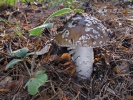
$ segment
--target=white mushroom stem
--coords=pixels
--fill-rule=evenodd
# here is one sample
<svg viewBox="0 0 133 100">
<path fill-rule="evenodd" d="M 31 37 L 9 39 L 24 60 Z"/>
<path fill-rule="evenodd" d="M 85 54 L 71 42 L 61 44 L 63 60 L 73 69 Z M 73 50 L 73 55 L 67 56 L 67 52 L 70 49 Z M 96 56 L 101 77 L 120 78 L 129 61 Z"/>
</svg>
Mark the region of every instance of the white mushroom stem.
<svg viewBox="0 0 133 100">
<path fill-rule="evenodd" d="M 93 48 L 91 47 L 76 47 L 75 50 L 75 52 L 73 56 L 72 57 L 73 61 L 74 60 L 77 67 L 76 69 L 76 73 L 77 71 L 79 75 L 82 75 L 82 78 L 87 79 L 85 78 L 90 78 L 93 71 L 93 67 L 94 57 Z"/>
</svg>

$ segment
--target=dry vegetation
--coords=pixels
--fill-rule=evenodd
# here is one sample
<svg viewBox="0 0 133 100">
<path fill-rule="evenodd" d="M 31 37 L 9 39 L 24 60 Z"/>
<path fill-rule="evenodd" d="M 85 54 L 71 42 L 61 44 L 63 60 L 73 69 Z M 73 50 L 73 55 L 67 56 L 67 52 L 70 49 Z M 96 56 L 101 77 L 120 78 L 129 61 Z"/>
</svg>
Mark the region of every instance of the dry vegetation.
<svg viewBox="0 0 133 100">
<path fill-rule="evenodd" d="M 40 55 L 35 58 L 35 71 L 41 69 L 45 69 L 48 76 L 48 81 L 44 85 L 40 87 L 37 95 L 32 96 L 27 92 L 27 88 L 25 89 L 23 88 L 26 83 L 30 77 L 29 76 L 23 64 L 21 63 L 16 64 L 12 69 L 5 71 L 5 67 L 13 58 L 9 56 L 10 52 L 25 47 L 29 48 L 30 52 L 34 51 L 36 47 L 40 51 L 44 46 L 47 41 L 53 38 L 51 35 L 53 31 L 56 31 L 57 26 L 61 25 L 64 20 L 67 16 L 57 17 L 53 18 L 51 21 L 55 26 L 51 29 L 47 29 L 42 33 L 41 40 L 38 46 L 36 45 L 38 41 L 36 37 L 30 37 L 28 31 L 33 28 L 43 23 L 50 14 L 55 11 L 59 9 L 59 7 L 46 7 L 46 5 L 40 6 L 30 5 L 24 4 L 20 4 L 18 12 L 14 7 L 8 7 L 2 10 L 0 14 L 0 76 L 0 100 L 133 100 L 133 25 L 133 8 L 129 8 L 133 5 L 130 3 L 126 3 L 118 1 L 113 2 L 109 1 L 109 2 L 105 1 L 97 2 L 92 0 L 82 8 L 86 9 L 86 13 L 93 15 L 100 19 L 107 28 L 111 30 L 109 34 L 110 40 L 105 47 L 98 48 L 94 48 L 95 54 L 94 70 L 91 79 L 83 80 L 79 78 L 75 72 L 75 67 L 74 62 L 70 60 L 69 55 L 63 53 L 68 53 L 67 49 L 58 47 L 53 41 L 51 48 L 47 54 Z M 33 63 L 32 60 L 33 56 L 30 56 L 27 60 L 27 64 L 29 69 Z M 22 32 L 22 36 L 18 35 L 19 30 Z"/>
</svg>

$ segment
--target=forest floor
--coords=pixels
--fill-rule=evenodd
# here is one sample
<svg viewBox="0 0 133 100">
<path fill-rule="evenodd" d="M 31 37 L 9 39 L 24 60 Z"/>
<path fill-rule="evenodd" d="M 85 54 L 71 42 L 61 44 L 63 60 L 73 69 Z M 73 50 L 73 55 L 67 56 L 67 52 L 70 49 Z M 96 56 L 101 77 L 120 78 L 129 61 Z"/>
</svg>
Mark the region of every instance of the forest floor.
<svg viewBox="0 0 133 100">
<path fill-rule="evenodd" d="M 62 61 L 62 55 L 68 52 L 66 48 L 62 48 L 57 45 L 52 41 L 50 48 L 45 54 L 39 55 L 35 57 L 35 61 L 33 61 L 33 56 L 29 56 L 26 61 L 26 63 L 30 69 L 34 62 L 35 69 L 34 67 L 35 72 L 41 69 L 45 69 L 48 76 L 48 80 L 44 85 L 39 88 L 39 92 L 33 96 L 28 93 L 27 88 L 24 87 L 30 77 L 25 67 L 22 63 L 18 63 L 11 68 L 5 71 L 6 66 L 14 57 L 10 56 L 11 52 L 26 47 L 29 49 L 29 52 L 32 52 L 36 50 L 39 51 L 46 46 L 46 41 L 53 39 L 52 32 L 56 31 L 57 27 L 62 25 L 66 19 L 67 15 L 63 15 L 59 17 L 55 17 L 50 20 L 51 23 L 54 23 L 54 27 L 51 29 L 45 29 L 41 35 L 40 42 L 36 36 L 29 36 L 29 30 L 35 27 L 40 25 L 54 12 L 60 9 L 62 6 L 58 6 L 52 7 L 48 6 L 44 3 L 39 5 L 30 4 L 30 5 L 22 3 L 15 7 L 2 7 L 0 10 L 1 11 L 0 16 L 0 76 L 0 100 L 133 100 L 133 25 L 133 3 L 127 3 L 117 0 L 119 1 L 111 2 L 112 1 L 106 2 L 105 1 L 97 2 L 91 1 L 83 7 L 84 6 L 77 6 L 80 8 L 86 9 L 86 13 L 90 14 L 94 16 L 100 20 L 107 28 L 111 30 L 109 34 L 109 40 L 106 46 L 97 48 L 94 48 L 95 59 L 94 64 L 94 68 L 93 73 L 90 79 L 84 80 L 77 76 L 77 74 L 75 71 L 76 67 L 73 61 Z"/>
</svg>

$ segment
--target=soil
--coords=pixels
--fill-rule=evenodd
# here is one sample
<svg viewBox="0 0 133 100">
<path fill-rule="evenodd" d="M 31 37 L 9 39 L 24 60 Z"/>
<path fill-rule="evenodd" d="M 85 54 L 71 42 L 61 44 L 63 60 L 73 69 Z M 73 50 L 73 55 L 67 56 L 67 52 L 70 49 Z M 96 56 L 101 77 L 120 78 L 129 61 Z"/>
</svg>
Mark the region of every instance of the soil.
<svg viewBox="0 0 133 100">
<path fill-rule="evenodd" d="M 49 29 L 45 29 L 42 33 L 39 42 L 37 36 L 30 36 L 28 31 L 40 25 L 54 12 L 68 6 L 57 5 L 59 6 L 52 6 L 45 3 L 39 4 L 38 5 L 32 4 L 20 3 L 15 6 L 4 5 L 0 6 L 1 11 L 0 16 L 0 79 L 0 100 L 133 100 L 133 25 L 133 6 L 132 2 L 124 2 L 121 0 L 110 1 L 104 0 L 90 0 L 90 2 L 81 2 L 84 4 L 75 4 L 74 8 L 79 8 L 83 9 L 86 13 L 96 17 L 106 26 L 109 31 L 109 40 L 106 46 L 97 48 L 94 48 L 95 59 L 93 73 L 90 79 L 81 79 L 75 71 L 76 67 L 74 61 L 70 60 L 67 48 L 63 48 L 58 46 L 55 42 L 49 40 L 55 40 L 53 35 L 56 31 L 58 27 L 62 26 L 64 21 L 67 21 L 72 14 L 68 14 L 57 17 L 52 18 L 49 22 L 54 23 L 53 28 Z M 46 74 L 48 75 L 48 79 L 46 83 L 39 88 L 39 92 L 35 95 L 30 95 L 27 90 L 27 88 L 24 88 L 25 85 L 30 78 L 30 77 L 23 63 L 19 63 L 15 65 L 11 69 L 5 70 L 6 66 L 11 60 L 15 59 L 15 57 L 11 56 L 11 52 L 25 47 L 29 48 L 29 52 L 38 51 L 47 46 L 47 42 L 51 44 L 50 49 L 44 54 L 36 56 L 34 60 L 32 55 L 25 59 L 29 69 L 30 69 L 34 61 L 34 72 L 36 72 L 43 69 L 46 70 Z"/>
</svg>

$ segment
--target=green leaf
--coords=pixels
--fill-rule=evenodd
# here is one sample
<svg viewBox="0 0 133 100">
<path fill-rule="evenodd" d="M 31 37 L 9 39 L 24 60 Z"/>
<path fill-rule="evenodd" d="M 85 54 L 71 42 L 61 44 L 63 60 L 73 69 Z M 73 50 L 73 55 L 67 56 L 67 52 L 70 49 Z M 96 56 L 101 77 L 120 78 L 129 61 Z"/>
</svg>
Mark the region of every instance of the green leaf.
<svg viewBox="0 0 133 100">
<path fill-rule="evenodd" d="M 39 86 L 37 80 L 35 78 L 31 78 L 27 83 L 25 86 L 28 86 L 28 91 L 31 95 L 35 95 L 38 91 Z"/>
<path fill-rule="evenodd" d="M 44 29 L 45 28 L 52 28 L 53 27 L 53 23 L 47 23 L 49 24 L 44 24 L 40 26 L 34 28 L 29 31 L 30 35 L 36 36 L 41 34 L 41 33 Z"/>
<path fill-rule="evenodd" d="M 10 5 L 14 6 L 14 5 L 16 1 L 15 0 L 11 0 L 9 1 Z"/>
<path fill-rule="evenodd" d="M 52 14 L 50 17 L 60 16 L 61 15 L 72 12 L 73 10 L 69 8 L 65 8 L 63 9 L 62 9 Z"/>
<path fill-rule="evenodd" d="M 77 13 L 83 13 L 85 11 L 81 9 L 75 9 L 74 12 Z"/>
<path fill-rule="evenodd" d="M 5 70 L 6 70 L 13 67 L 15 64 L 21 61 L 24 61 L 20 59 L 13 59 L 13 60 L 9 62 L 6 66 Z"/>
<path fill-rule="evenodd" d="M 47 80 L 48 78 L 46 74 L 43 74 L 38 77 L 37 78 L 38 84 L 39 82 L 39 87 L 43 85 Z"/>
<path fill-rule="evenodd" d="M 42 75 L 44 74 L 45 70 L 41 70 L 36 73 L 36 78 L 38 78 Z"/>
<path fill-rule="evenodd" d="M 43 73 L 46 71 L 43 70 L 41 70 L 36 73 L 36 78 L 32 78 L 26 83 L 25 88 L 27 86 L 28 87 L 28 91 L 31 95 L 35 95 L 38 91 L 38 88 L 44 84 L 48 78 L 46 74 Z"/>
<path fill-rule="evenodd" d="M 12 52 L 13 55 L 17 57 L 25 57 L 28 51 L 29 51 L 28 48 L 25 47 L 23 48 Z"/>
<path fill-rule="evenodd" d="M 15 3 L 15 0 L 2 0 L 4 1 L 8 4 L 12 5 L 13 7 Z"/>
<path fill-rule="evenodd" d="M 34 0 L 22 0 L 20 1 L 25 3 L 28 2 L 34 2 Z"/>
<path fill-rule="evenodd" d="M 43 23 L 45 23 L 53 17 L 62 15 L 68 13 L 72 12 L 73 10 L 69 8 L 64 8 L 60 10 L 59 10 L 48 17 L 47 20 Z"/>
<path fill-rule="evenodd" d="M 40 85 L 40 86 L 44 84 L 44 81 L 45 83 L 48 78 L 46 74 L 44 74 L 45 70 L 41 70 L 36 73 L 36 78 L 38 81 Z"/>
<path fill-rule="evenodd" d="M 68 1 L 65 3 L 72 8 L 74 8 L 74 4 L 73 6 L 72 2 Z"/>
</svg>

